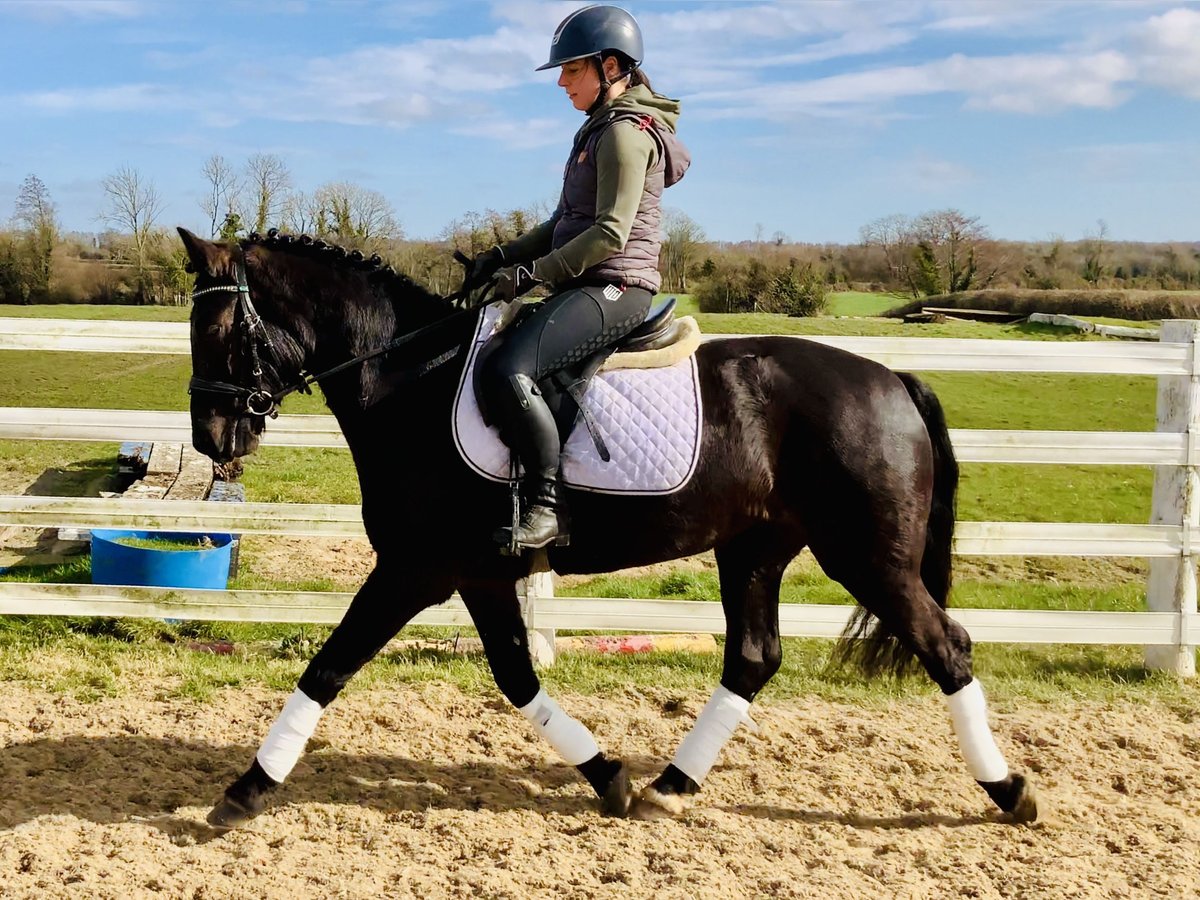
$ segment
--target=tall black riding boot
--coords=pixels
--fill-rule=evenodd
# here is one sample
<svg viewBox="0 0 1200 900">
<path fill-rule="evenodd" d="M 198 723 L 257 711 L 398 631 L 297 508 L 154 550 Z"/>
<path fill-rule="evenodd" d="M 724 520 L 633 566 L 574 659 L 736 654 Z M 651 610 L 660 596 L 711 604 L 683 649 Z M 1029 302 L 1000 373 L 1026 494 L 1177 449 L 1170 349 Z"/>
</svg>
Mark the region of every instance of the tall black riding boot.
<svg viewBox="0 0 1200 900">
<path fill-rule="evenodd" d="M 563 493 L 558 480 L 560 441 L 555 420 L 538 387 L 529 376 L 519 374 L 511 376 L 507 385 L 499 391 L 504 401 L 498 410 L 502 437 L 517 456 L 524 470 L 523 498 L 524 506 L 515 533 L 511 526 L 499 529 L 495 534 L 496 541 L 505 546 L 532 549 L 540 549 L 550 544 L 565 545 L 569 542 Z"/>
</svg>

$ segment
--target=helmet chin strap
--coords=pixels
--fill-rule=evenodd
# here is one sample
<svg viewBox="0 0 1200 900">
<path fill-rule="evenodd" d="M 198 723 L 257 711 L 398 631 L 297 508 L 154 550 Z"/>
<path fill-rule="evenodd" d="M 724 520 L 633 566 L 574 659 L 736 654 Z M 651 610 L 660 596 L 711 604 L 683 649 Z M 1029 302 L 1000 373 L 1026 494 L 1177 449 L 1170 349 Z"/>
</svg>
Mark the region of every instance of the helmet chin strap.
<svg viewBox="0 0 1200 900">
<path fill-rule="evenodd" d="M 590 117 L 607 101 L 610 88 L 623 78 L 628 80 L 632 75 L 632 70 L 619 73 L 616 81 L 609 82 L 604 71 L 603 58 L 598 54 L 591 59 L 597 67 L 600 79 L 600 84 L 596 99 L 586 111 L 585 115 Z"/>
</svg>

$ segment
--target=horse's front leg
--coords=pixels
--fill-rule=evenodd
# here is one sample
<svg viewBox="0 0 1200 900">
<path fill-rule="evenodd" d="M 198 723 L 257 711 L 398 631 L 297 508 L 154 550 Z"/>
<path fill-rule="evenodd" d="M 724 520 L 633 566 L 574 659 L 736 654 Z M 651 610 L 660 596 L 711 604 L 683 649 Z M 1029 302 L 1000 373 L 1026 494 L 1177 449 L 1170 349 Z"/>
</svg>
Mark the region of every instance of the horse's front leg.
<svg viewBox="0 0 1200 900">
<path fill-rule="evenodd" d="M 426 576 L 379 563 L 359 590 L 343 618 L 302 674 L 299 683 L 265 738 L 250 768 L 226 790 L 223 798 L 208 815 L 209 824 L 225 828 L 236 827 L 263 811 L 270 793 L 284 781 L 300 757 L 323 712 L 353 676 L 419 611 L 448 599 L 454 589 L 449 579 L 439 576 Z"/>
<path fill-rule="evenodd" d="M 510 582 L 490 582 L 460 586 L 460 593 L 476 625 L 495 681 L 503 694 L 570 765 L 574 765 L 596 792 L 606 813 L 617 816 L 628 815 L 632 798 L 628 771 L 621 761 L 608 759 L 600 749 L 589 729 L 564 711 L 541 687 L 531 661 L 527 633 L 514 583 Z"/>
<path fill-rule="evenodd" d="M 727 622 L 723 672 L 720 684 L 662 774 L 639 793 L 631 814 L 636 818 L 655 819 L 684 812 L 686 795 L 696 794 L 726 743 L 742 723 L 757 728 L 747 713 L 751 702 L 781 666 L 782 654 L 778 621 L 778 603 L 781 580 L 786 566 L 801 544 L 799 538 L 785 530 L 755 529 L 716 549 L 723 606 Z"/>
</svg>

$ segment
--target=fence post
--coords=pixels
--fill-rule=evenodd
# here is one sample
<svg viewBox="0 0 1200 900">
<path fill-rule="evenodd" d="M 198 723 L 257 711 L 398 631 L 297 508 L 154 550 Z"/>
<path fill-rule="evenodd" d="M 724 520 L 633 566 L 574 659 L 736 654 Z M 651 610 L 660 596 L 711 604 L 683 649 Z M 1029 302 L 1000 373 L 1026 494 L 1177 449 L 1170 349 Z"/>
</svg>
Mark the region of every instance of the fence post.
<svg viewBox="0 0 1200 900">
<path fill-rule="evenodd" d="M 537 629 L 536 624 L 536 600 L 554 597 L 553 576 L 548 563 L 548 557 L 545 550 L 539 550 L 534 553 L 531 563 L 530 574 L 518 583 L 522 617 L 525 621 L 530 649 L 530 654 L 535 666 L 544 667 L 553 665 L 555 658 L 555 630 L 551 628 Z"/>
<path fill-rule="evenodd" d="M 1190 346 L 1190 376 L 1164 376 L 1159 378 L 1157 400 L 1157 431 L 1187 434 L 1187 458 L 1185 466 L 1156 466 L 1150 524 L 1178 525 L 1182 532 L 1182 550 L 1179 558 L 1151 559 L 1147 590 L 1147 605 L 1150 610 L 1175 612 L 1179 617 L 1179 643 L 1172 645 L 1146 646 L 1145 661 L 1147 668 L 1171 672 L 1183 677 L 1195 676 L 1195 647 L 1189 641 L 1187 625 L 1197 611 L 1196 557 L 1191 550 L 1192 535 L 1200 533 L 1200 480 L 1197 438 L 1200 434 L 1200 322 L 1189 320 L 1163 321 L 1160 336 L 1162 342 L 1185 343 Z"/>
</svg>

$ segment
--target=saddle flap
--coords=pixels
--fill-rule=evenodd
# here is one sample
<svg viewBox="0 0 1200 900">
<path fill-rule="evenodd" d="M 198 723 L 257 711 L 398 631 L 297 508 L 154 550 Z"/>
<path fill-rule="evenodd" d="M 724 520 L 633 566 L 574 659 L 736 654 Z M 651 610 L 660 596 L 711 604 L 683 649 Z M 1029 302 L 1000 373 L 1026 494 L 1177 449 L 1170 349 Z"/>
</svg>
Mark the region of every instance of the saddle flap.
<svg viewBox="0 0 1200 900">
<path fill-rule="evenodd" d="M 670 328 L 673 322 L 677 298 L 672 295 L 651 308 L 644 322 L 615 344 L 617 352 L 633 352 L 652 348 L 647 345 L 660 341 Z M 661 342 L 655 346 L 665 346 Z"/>
</svg>

